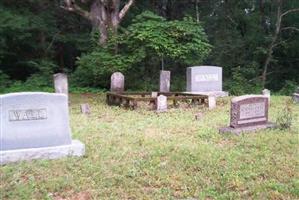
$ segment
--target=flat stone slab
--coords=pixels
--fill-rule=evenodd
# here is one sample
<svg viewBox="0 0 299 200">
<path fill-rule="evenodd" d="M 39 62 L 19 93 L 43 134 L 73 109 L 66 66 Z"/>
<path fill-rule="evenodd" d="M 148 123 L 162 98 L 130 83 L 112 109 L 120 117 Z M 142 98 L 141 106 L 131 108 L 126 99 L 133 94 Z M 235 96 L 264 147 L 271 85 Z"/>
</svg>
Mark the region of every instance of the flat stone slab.
<svg viewBox="0 0 299 200">
<path fill-rule="evenodd" d="M 254 132 L 264 129 L 272 128 L 276 128 L 276 124 L 269 122 L 267 123 L 262 125 L 258 125 L 245 127 L 236 128 L 230 127 L 224 127 L 219 129 L 219 133 L 221 134 L 226 133 L 232 133 L 238 135 L 242 133 Z"/>
<path fill-rule="evenodd" d="M 55 146 L 48 147 L 34 148 L 20 149 L 10 150 L 0 151 L 0 165 L 17 162 L 24 161 L 28 161 L 38 159 L 54 159 L 61 158 L 69 156 L 81 156 L 85 154 L 85 145 L 79 141 L 77 140 L 72 140 L 71 144 L 67 145 Z"/>
<path fill-rule="evenodd" d="M 229 93 L 226 91 L 211 91 L 209 92 L 185 92 L 183 93 L 192 94 L 205 95 L 209 96 L 220 97 L 225 97 L 229 96 Z"/>
</svg>

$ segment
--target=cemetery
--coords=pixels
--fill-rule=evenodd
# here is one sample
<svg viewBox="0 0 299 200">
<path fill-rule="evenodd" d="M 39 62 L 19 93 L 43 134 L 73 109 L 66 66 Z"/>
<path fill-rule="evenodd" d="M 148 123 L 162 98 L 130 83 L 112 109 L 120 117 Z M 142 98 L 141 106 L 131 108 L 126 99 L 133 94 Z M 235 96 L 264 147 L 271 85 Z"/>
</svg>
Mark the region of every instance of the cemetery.
<svg viewBox="0 0 299 200">
<path fill-rule="evenodd" d="M 0 200 L 38 199 L 53 200 L 98 200 L 106 199 L 137 200 L 141 199 L 206 200 L 234 200 L 253 199 L 288 200 L 299 199 L 299 43 L 298 24 L 299 0 L 250 1 L 201 1 L 197 0 L 187 1 L 99 0 L 21 1 L 0 1 Z"/>
</svg>

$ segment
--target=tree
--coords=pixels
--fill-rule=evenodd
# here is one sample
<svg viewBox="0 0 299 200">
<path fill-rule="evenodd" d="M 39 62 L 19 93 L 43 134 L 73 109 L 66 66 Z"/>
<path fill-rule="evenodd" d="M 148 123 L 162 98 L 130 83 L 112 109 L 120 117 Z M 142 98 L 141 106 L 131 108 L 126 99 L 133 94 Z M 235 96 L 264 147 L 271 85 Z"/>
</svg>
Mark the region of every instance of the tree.
<svg viewBox="0 0 299 200">
<path fill-rule="evenodd" d="M 64 0 L 64 6 L 61 7 L 66 10 L 78 14 L 86 19 L 90 21 L 94 29 L 99 31 L 100 35 L 99 44 L 104 45 L 106 44 L 109 36 L 109 31 L 115 34 L 117 33 L 117 29 L 119 25 L 134 2 L 134 0 L 129 0 L 120 10 L 120 0 L 82 0 L 79 2 L 75 0 Z M 84 9 L 83 6 L 88 7 L 88 9 Z"/>
</svg>

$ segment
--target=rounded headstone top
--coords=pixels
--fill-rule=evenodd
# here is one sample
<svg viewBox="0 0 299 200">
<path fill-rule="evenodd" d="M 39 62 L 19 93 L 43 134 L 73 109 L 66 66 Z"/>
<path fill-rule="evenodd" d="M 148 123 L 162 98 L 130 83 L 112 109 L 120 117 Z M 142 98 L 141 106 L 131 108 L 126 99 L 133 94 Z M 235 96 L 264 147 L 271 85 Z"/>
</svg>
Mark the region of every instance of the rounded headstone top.
<svg viewBox="0 0 299 200">
<path fill-rule="evenodd" d="M 249 95 L 245 95 L 232 98 L 231 102 L 232 100 L 232 104 L 233 103 L 247 99 L 252 98 L 263 98 L 267 99 L 268 98 L 263 95 L 257 95 L 251 94 Z"/>
</svg>

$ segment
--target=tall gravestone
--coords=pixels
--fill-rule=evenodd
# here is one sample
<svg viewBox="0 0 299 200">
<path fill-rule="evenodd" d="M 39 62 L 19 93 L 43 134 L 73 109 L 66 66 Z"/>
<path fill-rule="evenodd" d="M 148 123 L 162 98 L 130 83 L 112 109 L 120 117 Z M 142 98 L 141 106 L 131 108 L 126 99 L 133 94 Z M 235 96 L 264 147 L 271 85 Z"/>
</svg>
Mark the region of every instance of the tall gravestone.
<svg viewBox="0 0 299 200">
<path fill-rule="evenodd" d="M 268 101 L 270 107 L 271 94 L 271 91 L 267 89 L 263 89 L 265 90 L 262 90 L 262 94 L 266 97 L 268 98 Z"/>
<path fill-rule="evenodd" d="M 226 92 L 222 91 L 222 69 L 221 67 L 211 66 L 196 66 L 194 67 L 188 67 L 186 77 L 187 75 L 187 85 L 186 89 L 188 93 L 194 93 L 199 94 L 212 95 L 217 97 L 222 96 L 226 96 L 229 94 Z"/>
<path fill-rule="evenodd" d="M 112 74 L 111 78 L 111 82 L 110 91 L 113 92 L 120 93 L 124 92 L 124 81 L 125 83 L 124 75 L 120 72 L 116 72 Z"/>
<path fill-rule="evenodd" d="M 161 70 L 160 73 L 160 92 L 170 92 L 170 79 L 171 73 L 172 72 L 168 71 Z"/>
<path fill-rule="evenodd" d="M 245 95 L 233 98 L 231 102 L 230 125 L 229 127 L 225 127 L 220 129 L 220 133 L 230 132 L 238 134 L 242 132 L 254 131 L 259 129 L 272 128 L 276 126 L 272 123 L 268 122 L 268 108 L 269 110 L 268 98 L 262 95 Z"/>
<path fill-rule="evenodd" d="M 63 94 L 59 94 L 35 92 L 26 92 L 22 93 L 15 93 L 0 95 L 0 111 L 1 109 L 0 118 L 0 164 L 3 164 L 25 160 L 40 159 L 53 159 L 68 156 L 80 156 L 84 154 L 85 146 L 80 141 L 71 139 L 71 133 L 69 123 L 68 103 L 67 96 Z"/>
<path fill-rule="evenodd" d="M 62 73 L 58 73 L 53 75 L 54 81 L 55 94 L 56 93 L 62 93 L 68 96 L 68 79 L 66 74 Z"/>
</svg>

